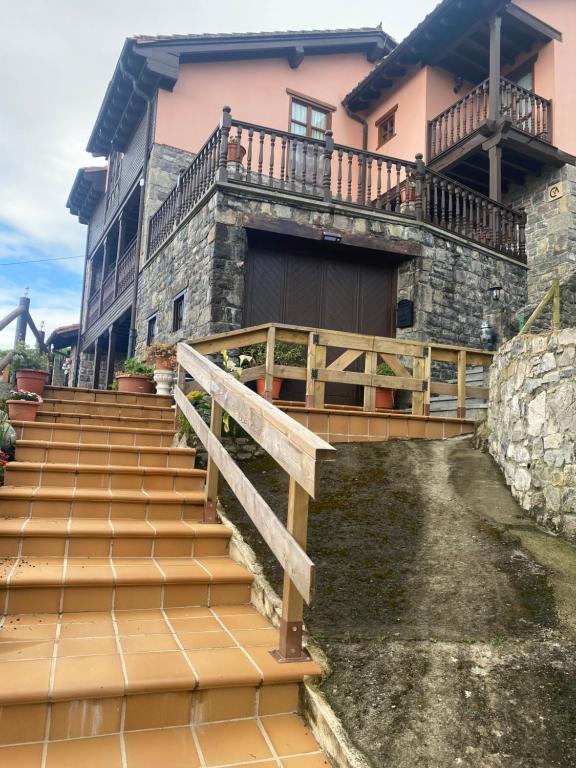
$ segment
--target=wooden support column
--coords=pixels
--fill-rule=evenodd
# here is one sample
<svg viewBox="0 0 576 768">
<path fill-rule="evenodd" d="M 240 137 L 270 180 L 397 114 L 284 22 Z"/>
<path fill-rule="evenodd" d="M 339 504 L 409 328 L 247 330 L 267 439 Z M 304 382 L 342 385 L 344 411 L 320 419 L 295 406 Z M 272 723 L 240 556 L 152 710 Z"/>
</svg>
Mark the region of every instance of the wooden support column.
<svg viewBox="0 0 576 768">
<path fill-rule="evenodd" d="M 268 402 L 272 402 L 273 396 L 273 384 L 274 358 L 275 348 L 276 328 L 273 326 L 268 329 L 266 345 L 265 370 L 265 380 L 264 397 Z"/>
<path fill-rule="evenodd" d="M 98 337 L 95 342 L 94 353 L 94 363 L 93 372 L 92 389 L 99 389 L 100 371 L 102 355 L 101 342 L 101 337 Z"/>
<path fill-rule="evenodd" d="M 203 523 L 214 523 L 217 519 L 217 502 L 219 471 L 218 467 L 210 455 L 209 456 L 207 467 Z M 212 404 L 210 430 L 218 439 L 221 436 L 223 411 L 221 405 L 212 397 Z"/>
<path fill-rule="evenodd" d="M 423 398 L 423 413 L 426 417 L 430 415 L 431 388 L 432 378 L 432 351 L 430 346 L 428 346 L 425 351 L 426 355 L 424 363 L 424 376 L 427 386 Z"/>
<path fill-rule="evenodd" d="M 501 16 L 494 16 L 489 20 L 490 38 L 489 65 L 489 91 L 488 118 L 492 120 L 500 119 L 501 113 L 500 83 L 501 73 Z"/>
<path fill-rule="evenodd" d="M 273 654 L 279 662 L 293 662 L 309 660 L 308 656 L 303 652 L 302 644 L 303 599 L 290 578 L 285 572 L 284 577 L 282 601 L 282 615 L 280 623 L 280 637 L 279 650 Z M 308 493 L 290 476 L 288 503 L 287 530 L 301 547 L 306 551 L 307 537 L 309 498 Z"/>
<path fill-rule="evenodd" d="M 120 259 L 124 252 L 126 236 L 125 208 L 120 214 L 119 221 L 118 238 L 116 255 L 114 285 L 114 297 L 116 298 L 118 291 L 118 267 Z"/>
<path fill-rule="evenodd" d="M 412 415 L 420 416 L 424 415 L 424 391 L 416 392 L 416 391 L 412 393 Z M 425 380 L 425 357 L 414 357 L 413 362 L 413 378 L 421 380 Z"/>
<path fill-rule="evenodd" d="M 457 366 L 457 418 L 466 418 L 466 350 L 459 350 L 457 354 L 458 355 Z"/>
<path fill-rule="evenodd" d="M 103 285 L 104 281 L 107 262 L 108 246 L 108 236 L 104 240 L 103 247 L 102 266 L 100 283 L 99 290 L 99 315 L 102 316 L 103 296 Z"/>
<path fill-rule="evenodd" d="M 491 199 L 497 202 L 501 202 L 502 194 L 502 148 L 500 144 L 492 147 L 488 150 L 489 160 L 489 195 Z"/>
<path fill-rule="evenodd" d="M 116 353 L 116 348 L 117 334 L 113 323 L 108 330 L 108 348 L 106 366 L 106 387 L 110 386 L 113 382 L 114 378 L 114 372 Z"/>
<path fill-rule="evenodd" d="M 307 365 L 306 394 L 306 408 L 324 408 L 325 384 L 317 380 L 317 372 L 318 368 L 325 368 L 326 362 L 327 351 L 325 346 L 319 346 L 316 333 L 312 332 L 309 335 Z"/>
</svg>

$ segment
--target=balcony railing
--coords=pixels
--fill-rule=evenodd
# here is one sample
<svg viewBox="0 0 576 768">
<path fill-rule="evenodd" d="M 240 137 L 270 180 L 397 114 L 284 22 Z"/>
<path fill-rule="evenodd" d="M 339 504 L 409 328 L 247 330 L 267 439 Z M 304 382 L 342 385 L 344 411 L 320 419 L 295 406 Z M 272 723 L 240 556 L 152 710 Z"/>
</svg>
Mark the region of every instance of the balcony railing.
<svg viewBox="0 0 576 768">
<path fill-rule="evenodd" d="M 488 117 L 489 83 L 488 78 L 429 122 L 429 158 L 433 159 L 475 132 Z M 500 83 L 500 94 L 501 114 L 510 118 L 514 127 L 547 142 L 552 142 L 552 102 L 502 77 Z"/>
<path fill-rule="evenodd" d="M 137 260 L 137 240 L 133 239 L 118 261 L 117 265 L 105 276 L 100 288 L 93 292 L 88 299 L 86 328 L 90 327 L 125 291 L 134 282 Z"/>
<path fill-rule="evenodd" d="M 364 209 L 386 211 L 401 216 L 430 223 L 497 250 L 519 261 L 525 261 L 524 230 L 524 213 L 500 204 L 427 168 L 418 154 L 415 163 L 334 143 L 331 131 L 327 131 L 323 141 L 231 119 L 229 110 L 225 109 L 221 125 L 211 136 L 164 202 L 150 220 L 148 251 L 149 258 L 162 246 L 186 216 L 217 181 L 229 181 L 247 186 L 278 190 L 329 203 L 336 202 Z"/>
</svg>

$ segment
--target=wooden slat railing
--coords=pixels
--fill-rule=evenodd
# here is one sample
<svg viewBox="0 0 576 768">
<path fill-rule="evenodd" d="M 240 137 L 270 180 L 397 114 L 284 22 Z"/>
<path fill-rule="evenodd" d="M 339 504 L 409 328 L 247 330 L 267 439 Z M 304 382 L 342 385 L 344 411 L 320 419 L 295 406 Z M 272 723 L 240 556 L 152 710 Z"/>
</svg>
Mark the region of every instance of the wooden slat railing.
<svg viewBox="0 0 576 768">
<path fill-rule="evenodd" d="M 238 184 L 276 189 L 319 200 L 359 206 L 365 209 L 386 211 L 436 225 L 497 250 L 517 260 L 525 261 L 523 213 L 500 204 L 428 169 L 418 154 L 415 163 L 334 143 L 331 131 L 327 130 L 323 141 L 232 119 L 229 108 L 225 108 L 220 125 L 150 221 L 148 255 L 155 253 L 177 228 L 179 224 L 214 183 L 230 181 Z M 452 195 L 449 201 L 443 198 L 443 191 Z"/>
<path fill-rule="evenodd" d="M 175 398 L 177 406 L 190 423 L 209 455 L 206 483 L 204 520 L 209 523 L 216 519 L 218 473 L 222 474 L 262 536 L 284 569 L 284 582 L 280 631 L 280 645 L 276 655 L 279 661 L 303 661 L 302 634 L 303 603 L 311 604 L 314 591 L 314 564 L 306 553 L 307 525 L 309 498 L 317 496 L 319 463 L 329 457 L 334 449 L 328 444 L 250 390 L 186 343 L 179 343 L 177 348 L 178 384 L 175 389 Z M 223 410 L 227 411 L 289 475 L 288 515 L 286 528 L 219 441 Z M 213 399 L 210 427 L 205 423 L 186 397 L 181 387 L 184 371 Z"/>
<path fill-rule="evenodd" d="M 430 121 L 428 129 L 429 155 L 430 160 L 440 155 L 476 131 L 488 117 L 489 87 L 489 79 L 486 79 Z M 500 83 L 500 114 L 509 117 L 514 127 L 548 142 L 552 142 L 552 102 L 502 77 Z"/>
<path fill-rule="evenodd" d="M 31 316 L 30 311 L 30 299 L 27 297 L 21 297 L 17 307 L 0 320 L 0 331 L 7 327 L 10 323 L 16 320 L 16 326 L 13 350 L 9 351 L 0 361 L 0 374 L 12 361 L 14 356 L 14 352 L 19 344 L 25 343 L 27 329 L 29 327 L 36 340 L 37 347 L 42 351 L 48 351 L 45 342 L 44 332 L 38 329 Z"/>
<path fill-rule="evenodd" d="M 106 275 L 100 289 L 95 290 L 88 299 L 87 306 L 86 330 L 115 302 L 134 281 L 137 265 L 137 239 L 134 238 L 120 257 L 117 266 Z"/>
<path fill-rule="evenodd" d="M 326 407 L 325 388 L 327 383 L 349 384 L 363 387 L 362 410 L 375 413 L 376 387 L 412 392 L 411 413 L 415 416 L 425 416 L 430 414 L 430 399 L 432 395 L 450 394 L 458 397 L 458 417 L 466 417 L 466 398 L 488 398 L 488 389 L 468 386 L 466 380 L 466 367 L 480 365 L 486 368 L 491 364 L 493 353 L 482 350 L 450 345 L 435 344 L 282 324 L 265 324 L 191 340 L 190 345 L 200 354 L 209 355 L 232 349 L 237 350 L 257 344 L 265 344 L 265 364 L 242 370 L 241 377 L 243 383 L 264 378 L 264 398 L 271 401 L 273 379 L 304 381 L 306 385 L 306 407 L 322 409 Z M 275 346 L 280 341 L 306 346 L 307 366 L 286 366 L 275 363 Z M 436 373 L 434 361 L 455 365 L 455 384 L 435 380 Z M 379 362 L 386 362 L 393 372 L 394 376 L 382 376 L 375 373 Z M 327 364 L 330 349 L 338 351 L 336 359 Z M 363 367 L 363 371 L 346 369 L 353 365 Z"/>
</svg>

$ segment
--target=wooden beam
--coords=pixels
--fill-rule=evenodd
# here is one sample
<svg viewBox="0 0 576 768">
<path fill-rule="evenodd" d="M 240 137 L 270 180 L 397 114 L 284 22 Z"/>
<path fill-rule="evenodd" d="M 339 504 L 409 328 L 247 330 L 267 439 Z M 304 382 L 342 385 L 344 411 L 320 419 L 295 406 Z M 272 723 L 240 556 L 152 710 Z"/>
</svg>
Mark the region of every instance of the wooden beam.
<svg viewBox="0 0 576 768">
<path fill-rule="evenodd" d="M 303 61 L 305 57 L 305 51 L 303 45 L 298 45 L 291 49 L 288 55 L 288 59 L 289 65 L 291 69 L 297 69 Z"/>
<path fill-rule="evenodd" d="M 325 368 L 317 368 L 317 380 L 326 383 L 354 384 L 366 387 L 378 387 L 416 392 L 421 392 L 424 388 L 424 384 L 422 378 L 391 376 L 384 376 L 368 373 L 348 371 L 332 371 Z M 422 358 L 417 358 L 416 362 Z"/>
<path fill-rule="evenodd" d="M 527 26 L 539 35 L 548 39 L 562 41 L 562 34 L 558 30 L 542 21 L 513 3 L 510 3 L 505 10 L 505 14 L 515 20 Z"/>
<path fill-rule="evenodd" d="M 488 150 L 489 160 L 489 195 L 492 200 L 500 203 L 502 199 L 502 146 L 500 145 L 493 146 Z"/>
</svg>

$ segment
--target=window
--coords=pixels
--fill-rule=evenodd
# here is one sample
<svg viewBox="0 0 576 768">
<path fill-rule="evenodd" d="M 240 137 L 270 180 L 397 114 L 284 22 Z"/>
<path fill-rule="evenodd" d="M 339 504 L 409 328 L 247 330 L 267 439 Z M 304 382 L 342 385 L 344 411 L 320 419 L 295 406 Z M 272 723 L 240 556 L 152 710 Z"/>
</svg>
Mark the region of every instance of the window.
<svg viewBox="0 0 576 768">
<path fill-rule="evenodd" d="M 389 110 L 384 116 L 379 119 L 376 123 L 378 134 L 378 147 L 380 147 L 392 138 L 395 134 L 395 116 L 397 109 L 397 104 L 393 109 Z"/>
<path fill-rule="evenodd" d="M 174 299 L 173 303 L 172 326 L 172 331 L 174 332 L 179 330 L 183 327 L 184 311 L 184 306 L 185 292 L 183 292 Z"/>
<path fill-rule="evenodd" d="M 157 316 L 153 315 L 148 319 L 147 324 L 147 328 L 146 343 L 148 347 L 154 342 L 156 337 L 157 323 Z"/>
<path fill-rule="evenodd" d="M 293 133 L 317 139 L 323 139 L 325 132 L 331 125 L 331 114 L 336 108 L 316 102 L 307 100 L 303 97 L 287 92 L 291 95 L 290 108 L 290 121 L 289 130 Z"/>
</svg>

